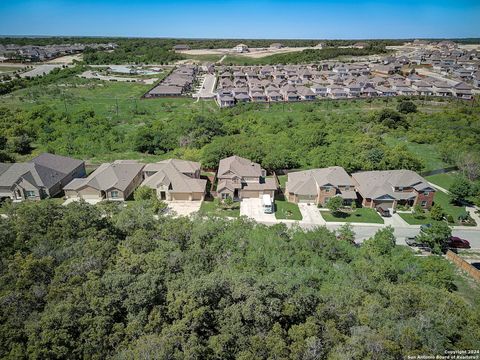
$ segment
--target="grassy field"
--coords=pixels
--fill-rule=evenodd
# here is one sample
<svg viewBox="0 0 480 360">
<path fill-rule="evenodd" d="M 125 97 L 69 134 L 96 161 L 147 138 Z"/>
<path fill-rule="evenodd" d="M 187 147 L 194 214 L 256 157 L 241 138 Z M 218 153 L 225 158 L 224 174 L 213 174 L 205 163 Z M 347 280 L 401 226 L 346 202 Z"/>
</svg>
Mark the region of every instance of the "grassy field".
<svg viewBox="0 0 480 360">
<path fill-rule="evenodd" d="M 421 219 L 415 218 L 413 214 L 409 213 L 398 213 L 401 218 L 411 225 L 417 225 L 430 224 L 435 222 L 437 221 L 432 220 L 429 216 L 425 216 L 425 217 Z"/>
<path fill-rule="evenodd" d="M 200 216 L 201 215 L 212 215 L 222 217 L 237 217 L 240 215 L 240 211 L 239 207 L 234 209 L 222 209 L 219 205 L 219 200 L 217 199 L 212 200 L 214 201 L 203 201 L 199 211 Z"/>
<path fill-rule="evenodd" d="M 426 178 L 428 181 L 441 187 L 447 190 L 449 190 L 454 181 L 457 174 L 456 172 L 450 172 L 452 173 L 447 173 L 428 176 Z"/>
<path fill-rule="evenodd" d="M 283 200 L 275 199 L 275 215 L 276 219 L 297 220 L 302 220 L 302 216 L 297 204 L 291 203 L 285 200 Z"/>
<path fill-rule="evenodd" d="M 420 159 L 423 161 L 424 167 L 424 171 L 436 170 L 442 168 L 450 166 L 441 159 L 435 146 L 428 144 L 420 144 L 409 142 L 408 140 L 395 138 L 391 136 L 385 136 L 384 139 L 387 145 L 393 146 L 401 144 L 405 144 L 410 151 Z"/>
<path fill-rule="evenodd" d="M 321 211 L 322 217 L 328 222 L 347 222 L 370 223 L 376 223 L 383 224 L 384 222 L 380 215 L 376 211 L 372 209 L 366 208 L 359 208 L 350 213 L 342 212 L 336 216 L 329 211 Z"/>
</svg>

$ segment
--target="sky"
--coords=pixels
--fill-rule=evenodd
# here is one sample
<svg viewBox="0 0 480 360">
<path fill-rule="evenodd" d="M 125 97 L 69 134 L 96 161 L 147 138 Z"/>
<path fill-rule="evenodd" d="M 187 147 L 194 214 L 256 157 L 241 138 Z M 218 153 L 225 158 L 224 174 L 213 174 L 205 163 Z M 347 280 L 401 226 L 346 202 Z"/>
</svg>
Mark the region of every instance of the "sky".
<svg viewBox="0 0 480 360">
<path fill-rule="evenodd" d="M 201 38 L 328 39 L 420 38 L 453 38 L 480 37 L 480 0 L 392 0 L 365 1 L 361 0 L 301 0 L 293 1 L 249 0 L 239 1 L 135 0 L 79 0 L 75 1 L 57 0 L 0 0 L 0 35 L 38 35 L 103 36 Z"/>
</svg>

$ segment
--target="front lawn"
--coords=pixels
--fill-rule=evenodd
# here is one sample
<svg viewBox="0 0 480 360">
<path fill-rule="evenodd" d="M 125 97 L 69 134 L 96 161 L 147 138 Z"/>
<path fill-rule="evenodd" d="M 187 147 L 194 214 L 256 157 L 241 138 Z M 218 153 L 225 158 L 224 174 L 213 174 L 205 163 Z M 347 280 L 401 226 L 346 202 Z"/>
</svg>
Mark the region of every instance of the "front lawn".
<svg viewBox="0 0 480 360">
<path fill-rule="evenodd" d="M 424 217 L 424 218 L 419 219 L 414 217 L 415 216 L 411 213 L 398 213 L 399 216 L 409 224 L 412 225 L 420 225 L 433 223 L 438 222 L 433 220 L 426 213 Z"/>
<path fill-rule="evenodd" d="M 220 205 L 219 200 L 215 198 L 213 201 L 208 201 L 206 200 L 202 202 L 199 212 L 199 214 L 203 216 L 206 215 L 211 215 L 223 217 L 239 217 L 240 213 L 240 203 L 234 203 L 235 208 L 229 209 L 223 209 Z"/>
<path fill-rule="evenodd" d="M 328 222 L 346 222 L 369 223 L 377 223 L 382 224 L 385 222 L 382 218 L 374 209 L 366 208 L 359 208 L 352 211 L 343 211 L 338 214 L 333 214 L 329 211 L 321 211 L 322 217 Z"/>
<path fill-rule="evenodd" d="M 459 206 L 451 203 L 451 196 L 441 191 L 436 191 L 434 199 L 434 203 L 439 204 L 447 215 L 451 215 L 454 221 L 455 222 L 449 225 L 463 225 L 458 219 L 460 215 L 465 213 L 466 211 L 464 206 Z M 398 213 L 408 224 L 413 225 L 418 225 L 437 222 L 431 219 L 429 214 L 427 211 L 424 215 L 424 218 L 419 219 L 414 217 L 414 215 L 410 213 Z"/>
<path fill-rule="evenodd" d="M 284 219 L 289 220 L 302 220 L 303 217 L 302 217 L 301 213 L 297 204 L 289 202 L 285 200 L 283 200 L 275 199 L 275 215 L 276 219 L 280 219 L 280 220 Z"/>
</svg>

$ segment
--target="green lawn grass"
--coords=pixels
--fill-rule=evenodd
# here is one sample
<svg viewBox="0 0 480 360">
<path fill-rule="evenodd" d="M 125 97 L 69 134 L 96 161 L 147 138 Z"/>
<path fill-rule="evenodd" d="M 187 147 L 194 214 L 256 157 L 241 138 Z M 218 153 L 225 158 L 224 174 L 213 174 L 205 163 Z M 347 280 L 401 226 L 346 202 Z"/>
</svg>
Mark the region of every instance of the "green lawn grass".
<svg viewBox="0 0 480 360">
<path fill-rule="evenodd" d="M 449 190 L 449 189 L 453 183 L 457 174 L 458 173 L 453 172 L 449 173 L 439 174 L 427 176 L 426 179 L 430 182 L 439 186 L 447 190 Z"/>
<path fill-rule="evenodd" d="M 408 150 L 410 151 L 420 159 L 421 159 L 424 165 L 424 171 L 429 171 L 438 169 L 450 166 L 441 159 L 437 150 L 434 145 L 428 144 L 419 144 L 410 142 L 405 139 L 396 138 L 391 136 L 385 136 L 384 139 L 388 146 L 393 146 L 401 144 L 405 144 Z"/>
<path fill-rule="evenodd" d="M 205 215 L 211 215 L 223 217 L 237 217 L 240 215 L 240 211 L 239 207 L 234 209 L 222 209 L 219 205 L 219 200 L 217 199 L 212 200 L 214 201 L 203 201 L 199 211 L 199 214 L 204 216 Z"/>
<path fill-rule="evenodd" d="M 328 222 L 347 222 L 370 223 L 377 223 L 382 224 L 385 222 L 382 218 L 375 210 L 367 208 L 359 208 L 350 213 L 342 212 L 339 217 L 334 215 L 329 211 L 321 211 L 322 217 Z"/>
<path fill-rule="evenodd" d="M 464 206 L 458 206 L 451 203 L 451 196 L 441 191 L 436 191 L 434 199 L 434 203 L 438 203 L 443 208 L 446 213 L 452 216 L 455 222 L 459 221 L 458 220 L 458 216 L 462 214 L 466 211 Z"/>
<path fill-rule="evenodd" d="M 275 215 L 276 219 L 297 220 L 302 220 L 302 216 L 297 204 L 289 202 L 285 200 L 275 199 Z"/>
<path fill-rule="evenodd" d="M 279 175 L 278 177 L 280 188 L 285 189 L 285 185 L 287 181 L 288 177 L 287 175 Z"/>
<path fill-rule="evenodd" d="M 420 219 L 415 218 L 413 214 L 411 213 L 398 213 L 399 216 L 409 224 L 412 225 L 420 225 L 433 223 L 438 222 L 433 220 L 427 215 L 424 218 Z"/>
</svg>

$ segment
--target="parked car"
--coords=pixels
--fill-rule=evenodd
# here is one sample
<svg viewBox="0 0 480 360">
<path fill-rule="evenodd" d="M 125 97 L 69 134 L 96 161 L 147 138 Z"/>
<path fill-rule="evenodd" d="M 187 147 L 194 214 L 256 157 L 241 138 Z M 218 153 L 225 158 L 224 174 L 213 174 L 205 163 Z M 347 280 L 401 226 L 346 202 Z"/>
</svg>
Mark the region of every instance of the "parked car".
<svg viewBox="0 0 480 360">
<path fill-rule="evenodd" d="M 424 232 L 428 229 L 432 227 L 432 224 L 424 224 L 422 225 L 421 225 L 420 229 L 423 233 Z"/>
<path fill-rule="evenodd" d="M 405 241 L 406 241 L 407 245 L 411 246 L 412 247 L 416 247 L 422 250 L 426 251 L 431 252 L 431 248 L 426 244 L 418 242 L 418 241 L 417 237 L 407 237 Z"/>
<path fill-rule="evenodd" d="M 377 212 L 383 217 L 391 217 L 391 214 L 389 209 L 388 208 L 384 208 L 380 206 L 376 208 Z"/>
<path fill-rule="evenodd" d="M 460 238 L 455 236 L 451 236 L 447 243 L 447 244 L 449 247 L 456 248 L 463 248 L 468 249 L 471 247 L 469 241 Z"/>
</svg>

